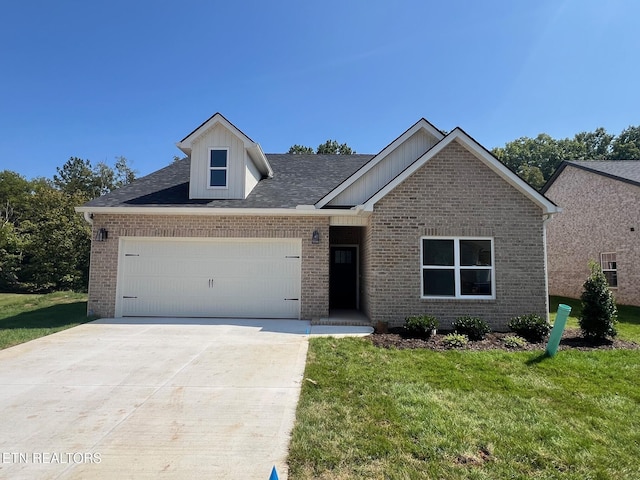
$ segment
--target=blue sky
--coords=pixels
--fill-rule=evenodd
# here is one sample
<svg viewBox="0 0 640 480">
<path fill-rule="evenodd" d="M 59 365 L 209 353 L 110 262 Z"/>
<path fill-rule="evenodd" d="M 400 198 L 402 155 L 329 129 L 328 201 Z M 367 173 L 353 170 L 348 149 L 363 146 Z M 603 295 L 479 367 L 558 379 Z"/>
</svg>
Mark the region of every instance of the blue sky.
<svg viewBox="0 0 640 480">
<path fill-rule="evenodd" d="M 174 144 L 218 110 L 269 153 L 284 152 L 295 143 L 314 147 L 330 138 L 345 142 L 360 153 L 376 153 L 422 116 L 445 131 L 459 126 L 489 149 L 525 135 L 532 137 L 543 131 L 559 139 L 602 126 L 615 135 L 630 125 L 640 125 L 640 36 L 637 32 L 640 4 L 635 0 L 458 0 L 438 1 L 416 0 L 231 1 L 74 1 L 25 0 L 4 3 L 0 23 L 0 170 L 11 169 L 29 178 L 52 175 L 71 155 L 112 164 L 115 156 L 126 156 L 141 176 L 161 168 L 181 153 Z"/>
</svg>

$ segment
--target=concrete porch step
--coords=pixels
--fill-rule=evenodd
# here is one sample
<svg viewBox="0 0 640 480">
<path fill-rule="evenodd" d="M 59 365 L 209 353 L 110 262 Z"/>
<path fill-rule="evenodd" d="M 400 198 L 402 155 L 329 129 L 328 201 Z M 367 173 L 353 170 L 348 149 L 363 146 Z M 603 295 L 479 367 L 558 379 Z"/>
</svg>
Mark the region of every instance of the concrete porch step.
<svg viewBox="0 0 640 480">
<path fill-rule="evenodd" d="M 310 325 L 321 325 L 344 326 L 371 326 L 370 320 L 362 312 L 355 310 L 331 310 L 328 317 L 312 320 Z"/>
</svg>

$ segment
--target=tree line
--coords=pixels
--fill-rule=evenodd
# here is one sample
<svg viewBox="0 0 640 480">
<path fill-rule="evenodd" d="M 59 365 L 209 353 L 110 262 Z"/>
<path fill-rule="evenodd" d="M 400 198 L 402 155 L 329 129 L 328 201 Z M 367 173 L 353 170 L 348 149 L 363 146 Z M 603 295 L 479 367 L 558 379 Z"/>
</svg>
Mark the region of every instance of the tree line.
<svg viewBox="0 0 640 480">
<path fill-rule="evenodd" d="M 0 171 L 0 292 L 43 292 L 68 289 L 82 291 L 87 289 L 88 279 L 91 229 L 82 216 L 73 208 L 131 182 L 136 178 L 125 157 L 117 157 L 113 167 L 102 161 L 94 166 L 89 160 L 71 157 L 62 167 L 58 167 L 52 179 L 40 178 L 28 180 L 18 173 L 8 170 Z"/>
<path fill-rule="evenodd" d="M 609 133 L 603 128 L 598 128 L 592 132 L 580 132 L 572 138 L 555 139 L 548 135 L 543 133 L 534 138 L 522 137 L 507 143 L 502 147 L 494 148 L 491 152 L 503 163 L 536 188 L 540 189 L 553 174 L 563 160 L 640 160 L 640 126 L 629 126 L 617 136 Z"/>
</svg>

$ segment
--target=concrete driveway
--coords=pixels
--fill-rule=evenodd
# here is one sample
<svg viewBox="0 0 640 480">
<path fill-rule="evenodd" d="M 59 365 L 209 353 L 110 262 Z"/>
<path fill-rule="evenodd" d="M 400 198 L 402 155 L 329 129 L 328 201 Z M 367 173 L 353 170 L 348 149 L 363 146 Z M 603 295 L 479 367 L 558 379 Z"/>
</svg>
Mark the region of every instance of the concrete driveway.
<svg viewBox="0 0 640 480">
<path fill-rule="evenodd" d="M 309 322 L 289 320 L 138 319 L 109 319 L 89 323 L 46 337 L 0 351 L 0 478 L 21 479 L 210 478 L 267 480 L 274 464 L 281 479 L 287 477 L 286 456 L 304 369 L 310 331 Z"/>
</svg>

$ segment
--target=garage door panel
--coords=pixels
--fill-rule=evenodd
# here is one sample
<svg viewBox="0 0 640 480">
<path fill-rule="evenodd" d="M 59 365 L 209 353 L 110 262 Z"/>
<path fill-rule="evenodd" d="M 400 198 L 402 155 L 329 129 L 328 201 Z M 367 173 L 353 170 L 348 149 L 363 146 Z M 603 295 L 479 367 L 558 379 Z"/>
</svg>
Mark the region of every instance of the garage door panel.
<svg viewBox="0 0 640 480">
<path fill-rule="evenodd" d="M 208 279 L 204 278 L 196 278 L 185 276 L 174 276 L 170 278 L 161 278 L 154 276 L 135 275 L 129 278 L 130 286 L 126 290 L 126 295 L 139 297 L 142 295 L 166 295 L 171 289 L 182 292 L 180 296 L 190 296 L 190 294 L 201 296 L 203 292 L 208 289 L 207 285 Z M 174 299 L 178 295 L 170 295 Z"/>
<path fill-rule="evenodd" d="M 119 282 L 119 312 L 124 316 L 197 316 L 287 318 L 299 318 L 301 273 L 301 239 L 155 239 L 123 238 L 121 244 Z"/>
<path fill-rule="evenodd" d="M 137 299 L 124 299 L 126 312 L 125 316 L 165 316 L 188 317 L 227 317 L 284 318 L 298 318 L 298 308 L 295 301 L 287 301 L 283 299 L 276 305 L 271 298 L 257 298 L 249 304 L 240 297 L 234 296 L 224 298 L 208 306 L 204 306 L 200 298 L 194 296 L 177 299 L 170 304 L 166 305 L 160 311 L 157 307 L 165 301 L 165 297 L 158 295 L 151 295 Z M 238 307 L 241 303 L 240 316 Z"/>
<path fill-rule="evenodd" d="M 172 277 L 181 278 L 196 277 L 208 278 L 212 275 L 211 268 L 204 265 L 202 261 L 167 262 L 161 258 L 156 259 L 146 259 L 140 261 L 139 264 L 126 269 L 127 275 L 143 278 L 160 277 L 170 279 Z M 147 261 L 150 264 L 146 265 Z"/>
</svg>

